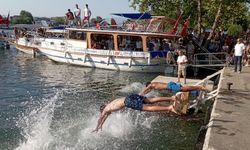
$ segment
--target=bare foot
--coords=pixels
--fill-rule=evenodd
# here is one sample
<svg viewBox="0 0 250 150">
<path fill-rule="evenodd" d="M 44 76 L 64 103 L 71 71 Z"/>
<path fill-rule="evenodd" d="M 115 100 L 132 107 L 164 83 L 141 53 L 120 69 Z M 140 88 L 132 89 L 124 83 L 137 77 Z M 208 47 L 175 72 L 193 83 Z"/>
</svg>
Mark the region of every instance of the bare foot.
<svg viewBox="0 0 250 150">
<path fill-rule="evenodd" d="M 171 106 L 170 111 L 178 115 L 180 115 L 180 113 L 179 113 L 175 110 L 173 106 Z"/>
<path fill-rule="evenodd" d="M 175 101 L 181 101 L 181 94 L 183 93 L 179 92 L 174 95 L 175 99 Z"/>
<path fill-rule="evenodd" d="M 205 87 L 206 86 L 201 86 L 201 90 L 204 91 L 208 92 L 210 90 Z"/>
</svg>

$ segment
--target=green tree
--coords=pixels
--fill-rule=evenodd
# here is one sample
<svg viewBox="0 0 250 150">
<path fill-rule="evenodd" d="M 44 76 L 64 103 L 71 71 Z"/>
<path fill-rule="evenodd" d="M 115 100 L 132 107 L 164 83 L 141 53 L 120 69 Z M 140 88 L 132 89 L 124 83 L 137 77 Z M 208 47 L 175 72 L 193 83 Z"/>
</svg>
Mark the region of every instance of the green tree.
<svg viewBox="0 0 250 150">
<path fill-rule="evenodd" d="M 65 24 L 65 18 L 63 17 L 54 17 L 50 19 L 54 22 L 55 25 L 61 25 Z"/>
<path fill-rule="evenodd" d="M 20 12 L 20 19 L 21 23 L 26 24 L 32 24 L 34 20 L 33 21 L 33 17 L 31 13 L 27 11 L 23 10 Z"/>
<path fill-rule="evenodd" d="M 242 26 L 237 24 L 231 24 L 228 28 L 228 35 L 235 36 L 240 36 L 238 35 L 242 34 L 243 30 Z"/>
<path fill-rule="evenodd" d="M 29 12 L 23 10 L 21 11 L 19 16 L 13 19 L 12 20 L 12 24 L 32 24 L 34 21 L 32 14 Z"/>
<path fill-rule="evenodd" d="M 192 0 L 128 0 L 131 2 L 131 6 L 135 9 L 140 10 L 138 11 L 143 12 L 150 11 L 154 15 L 163 15 L 167 17 L 176 18 L 182 11 L 182 19 L 184 19 L 191 15 L 190 23 L 190 27 L 196 28 L 199 33 L 202 27 L 212 28 L 213 32 L 209 35 L 210 40 L 213 36 L 214 31 L 221 29 L 226 29 L 232 24 L 238 24 L 242 25 L 242 26 L 245 31 L 248 27 L 250 22 L 249 12 L 249 8 L 250 0 Z"/>
</svg>

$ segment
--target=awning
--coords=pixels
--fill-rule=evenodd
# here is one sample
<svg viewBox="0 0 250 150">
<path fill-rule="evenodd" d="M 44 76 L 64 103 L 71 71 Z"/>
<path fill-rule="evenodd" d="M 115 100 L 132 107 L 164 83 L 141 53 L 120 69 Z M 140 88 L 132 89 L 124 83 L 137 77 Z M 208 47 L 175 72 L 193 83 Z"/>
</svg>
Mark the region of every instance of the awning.
<svg viewBox="0 0 250 150">
<path fill-rule="evenodd" d="M 151 19 L 152 18 L 150 14 L 148 13 L 113 13 L 115 14 L 111 14 L 114 15 L 119 16 L 131 19 Z"/>
</svg>

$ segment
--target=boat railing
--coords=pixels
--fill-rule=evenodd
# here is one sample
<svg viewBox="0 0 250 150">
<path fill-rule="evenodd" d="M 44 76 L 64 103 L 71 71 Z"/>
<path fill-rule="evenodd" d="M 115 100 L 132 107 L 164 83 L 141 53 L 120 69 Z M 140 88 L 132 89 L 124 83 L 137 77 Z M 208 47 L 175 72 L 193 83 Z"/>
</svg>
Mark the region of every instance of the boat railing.
<svg viewBox="0 0 250 150">
<path fill-rule="evenodd" d="M 214 66 L 219 65 L 224 66 L 227 60 L 228 54 L 225 52 L 219 52 L 217 53 L 199 53 L 194 55 L 194 65 L 201 65 Z"/>
<path fill-rule="evenodd" d="M 101 55 L 111 57 L 120 57 L 139 58 L 144 58 L 146 59 L 151 58 L 151 53 L 146 52 L 132 51 L 125 51 L 109 50 L 95 49 L 85 48 L 74 46 L 71 44 L 67 42 L 66 43 L 64 51 L 67 52 L 79 52 L 83 54 L 94 55 Z M 164 54 L 160 54 L 163 56 L 164 56 Z"/>
</svg>

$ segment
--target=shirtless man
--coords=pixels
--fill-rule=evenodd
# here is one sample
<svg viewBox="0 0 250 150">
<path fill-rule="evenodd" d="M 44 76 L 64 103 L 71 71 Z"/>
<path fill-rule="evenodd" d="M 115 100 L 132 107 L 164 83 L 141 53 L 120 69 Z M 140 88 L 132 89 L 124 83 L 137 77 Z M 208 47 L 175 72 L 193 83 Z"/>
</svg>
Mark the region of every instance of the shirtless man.
<svg viewBox="0 0 250 150">
<path fill-rule="evenodd" d="M 167 90 L 174 93 L 181 92 L 198 91 L 207 91 L 207 89 L 205 87 L 201 86 L 183 86 L 179 83 L 171 82 L 167 83 L 157 82 L 149 82 L 146 84 L 146 88 L 143 89 L 140 93 L 140 95 L 144 95 L 148 93 L 152 90 L 154 89 L 155 90 Z"/>
<path fill-rule="evenodd" d="M 101 114 L 96 127 L 94 131 L 93 129 L 93 132 L 97 132 L 100 128 L 101 130 L 104 123 L 107 118 L 111 113 L 122 109 L 126 107 L 129 108 L 136 110 L 151 112 L 161 112 L 168 111 L 178 114 L 175 110 L 173 106 L 174 105 L 165 106 L 153 105 L 149 105 L 155 103 L 167 101 L 174 101 L 176 100 L 176 96 L 168 97 L 160 97 L 148 98 L 144 96 L 142 96 L 138 94 L 130 94 L 126 97 L 118 98 L 107 104 L 100 107 Z"/>
</svg>

